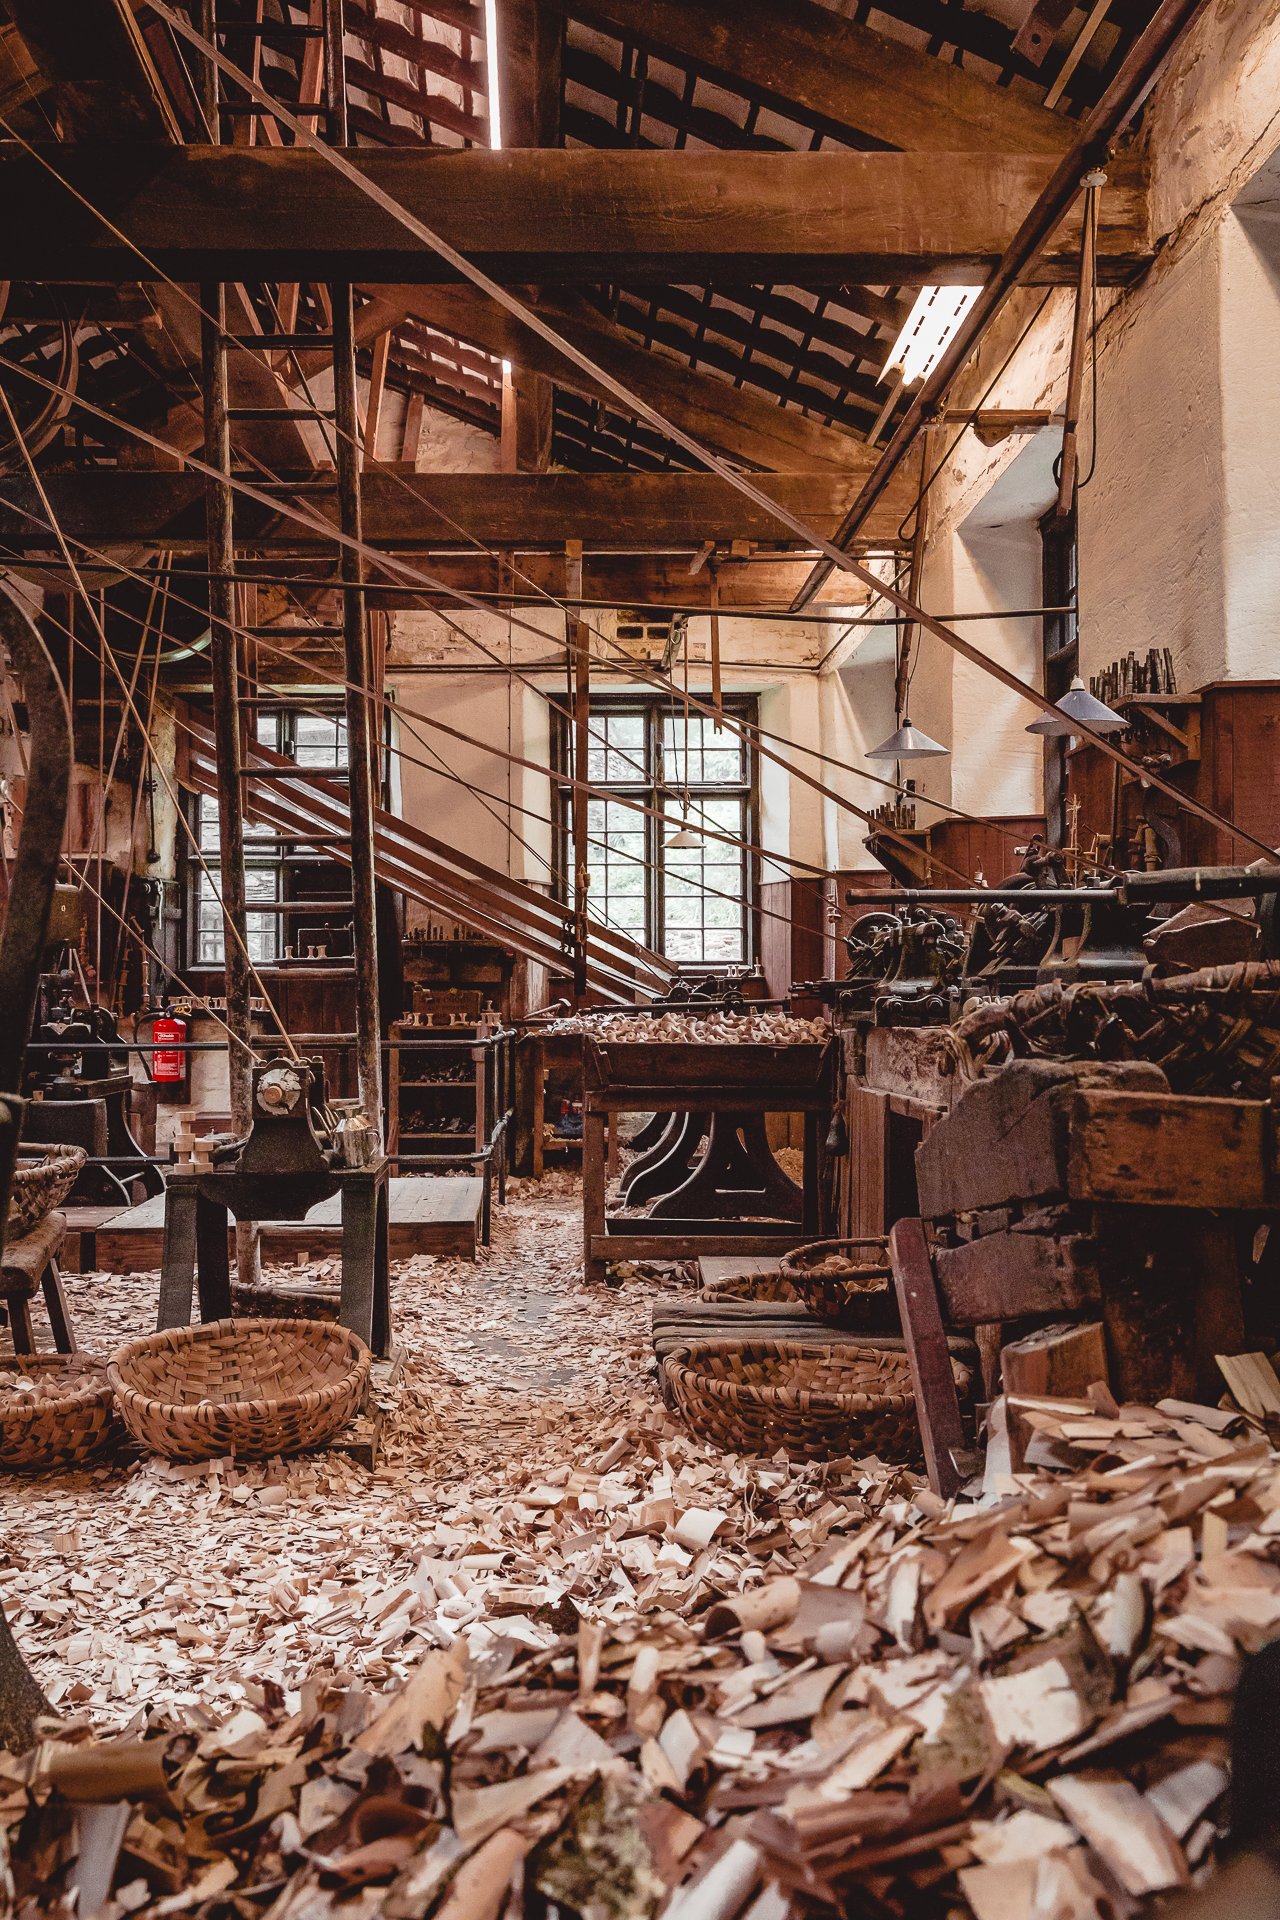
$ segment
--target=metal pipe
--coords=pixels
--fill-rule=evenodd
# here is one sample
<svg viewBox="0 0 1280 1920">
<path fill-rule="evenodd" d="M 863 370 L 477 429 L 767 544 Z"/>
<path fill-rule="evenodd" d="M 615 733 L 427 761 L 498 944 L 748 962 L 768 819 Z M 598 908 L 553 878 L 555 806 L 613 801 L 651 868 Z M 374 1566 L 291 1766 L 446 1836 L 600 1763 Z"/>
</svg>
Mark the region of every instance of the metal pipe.
<svg viewBox="0 0 1280 1920">
<path fill-rule="evenodd" d="M 1280 892 L 1280 868 L 1256 871 L 1225 866 L 1120 873 L 1099 887 L 952 888 L 902 889 L 891 893 L 848 890 L 844 895 L 845 905 L 876 905 L 887 909 L 905 905 L 984 905 L 998 902 L 1021 906 L 1094 905 L 1107 900 L 1128 904 L 1185 900 L 1220 900 Z"/>
</svg>

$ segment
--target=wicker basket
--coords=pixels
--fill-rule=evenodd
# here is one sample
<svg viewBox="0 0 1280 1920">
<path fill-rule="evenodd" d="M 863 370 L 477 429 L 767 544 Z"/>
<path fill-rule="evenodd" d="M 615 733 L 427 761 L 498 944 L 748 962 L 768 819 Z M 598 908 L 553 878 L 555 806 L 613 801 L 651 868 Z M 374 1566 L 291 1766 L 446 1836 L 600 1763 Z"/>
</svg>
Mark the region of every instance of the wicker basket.
<svg viewBox="0 0 1280 1920">
<path fill-rule="evenodd" d="M 85 1149 L 70 1145 L 55 1145 L 35 1155 L 21 1152 L 13 1174 L 6 1237 L 15 1240 L 30 1234 L 69 1194 L 86 1160 Z"/>
<path fill-rule="evenodd" d="M 790 1282 L 797 1295 L 811 1311 L 836 1327 L 853 1332 L 891 1332 L 901 1328 L 886 1239 L 833 1239 L 807 1244 L 781 1257 L 780 1272 Z"/>
<path fill-rule="evenodd" d="M 371 1358 L 362 1341 L 348 1330 L 320 1321 L 245 1317 L 174 1329 L 130 1343 L 116 1354 L 107 1370 L 126 1427 L 143 1446 L 170 1459 L 197 1460 L 229 1455 L 243 1459 L 287 1455 L 322 1447 L 354 1417 L 366 1386 Z"/>
<path fill-rule="evenodd" d="M 96 1461 L 124 1437 L 105 1364 L 83 1355 L 8 1355 L 0 1365 L 0 1469 L 41 1469 L 76 1466 Z"/>
<path fill-rule="evenodd" d="M 760 1341 L 735 1347 L 695 1342 L 674 1350 L 663 1362 L 671 1403 L 698 1436 L 728 1451 L 767 1456 L 780 1451 L 802 1458 L 876 1455 L 891 1461 L 912 1462 L 919 1457 L 920 1447 L 909 1363 L 903 1353 L 842 1344 L 815 1350 L 792 1343 Z M 969 1385 L 968 1371 L 953 1361 L 958 1390 L 964 1395 Z"/>
<path fill-rule="evenodd" d="M 698 1298 L 708 1303 L 734 1300 L 776 1302 L 799 1304 L 802 1297 L 792 1282 L 779 1270 L 731 1275 L 721 1280 L 702 1285 Z"/>
</svg>

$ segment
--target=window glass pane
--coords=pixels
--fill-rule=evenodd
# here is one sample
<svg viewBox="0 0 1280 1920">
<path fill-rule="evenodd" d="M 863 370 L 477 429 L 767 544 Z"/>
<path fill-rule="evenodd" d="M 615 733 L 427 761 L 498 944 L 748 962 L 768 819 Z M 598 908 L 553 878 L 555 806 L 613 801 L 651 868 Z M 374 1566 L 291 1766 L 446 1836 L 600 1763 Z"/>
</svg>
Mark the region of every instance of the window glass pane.
<svg viewBox="0 0 1280 1920">
<path fill-rule="evenodd" d="M 743 889 L 744 863 L 725 842 L 700 836 L 691 846 L 668 846 L 671 828 L 663 834 L 663 906 L 662 949 L 669 958 L 689 964 L 725 965 L 745 962 L 747 955 L 748 906 Z M 745 838 L 746 797 L 705 797 L 694 801 L 689 810 L 692 825 Z M 666 812 L 678 824 L 682 818 L 682 808 L 669 799 Z"/>
<path fill-rule="evenodd" d="M 293 757 L 299 765 L 331 768 L 346 765 L 346 723 L 341 718 L 298 713 L 294 717 L 294 735 L 295 745 Z"/>
<path fill-rule="evenodd" d="M 588 722 L 587 779 L 594 784 L 632 785 L 645 783 L 649 776 L 648 752 L 646 742 L 646 716 L 642 713 L 610 713 L 595 711 Z M 572 728 L 568 727 L 568 770 L 573 774 L 574 743 Z"/>
<path fill-rule="evenodd" d="M 672 786 L 711 784 L 741 785 L 746 783 L 745 743 L 725 725 L 718 730 L 713 717 L 691 713 L 687 725 L 683 713 L 663 715 L 663 757 L 664 779 Z M 684 766 L 687 743 L 688 769 Z"/>
</svg>

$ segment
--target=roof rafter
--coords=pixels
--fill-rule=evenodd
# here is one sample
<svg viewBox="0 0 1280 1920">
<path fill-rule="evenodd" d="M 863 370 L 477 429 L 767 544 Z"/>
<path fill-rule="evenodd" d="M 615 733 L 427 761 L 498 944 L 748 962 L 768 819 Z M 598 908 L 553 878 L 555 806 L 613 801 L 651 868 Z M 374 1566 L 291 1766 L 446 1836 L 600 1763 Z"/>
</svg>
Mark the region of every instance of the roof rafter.
<svg viewBox="0 0 1280 1920">
<path fill-rule="evenodd" d="M 546 0 L 563 11 L 655 49 L 739 91 L 754 95 L 784 112 L 797 107 L 818 126 L 841 133 L 853 131 L 894 148 L 949 151 L 977 148 L 1059 155 L 1070 142 L 1070 126 L 1061 117 L 967 71 L 807 0 L 788 0 L 784 21 L 769 0 Z"/>
</svg>

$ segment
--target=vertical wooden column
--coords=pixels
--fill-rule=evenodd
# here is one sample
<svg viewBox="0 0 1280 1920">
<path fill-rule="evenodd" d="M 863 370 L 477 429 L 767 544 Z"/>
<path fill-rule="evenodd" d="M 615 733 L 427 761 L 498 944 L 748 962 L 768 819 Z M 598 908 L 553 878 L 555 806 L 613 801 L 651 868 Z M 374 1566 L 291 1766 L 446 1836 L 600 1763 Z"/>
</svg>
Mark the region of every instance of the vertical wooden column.
<svg viewBox="0 0 1280 1920">
<path fill-rule="evenodd" d="M 235 621 L 234 540 L 225 286 L 210 282 L 200 288 L 204 459 L 210 471 L 205 490 L 211 676 L 213 701 L 212 725 L 219 776 L 218 804 L 226 1017 L 231 1040 L 228 1052 L 229 1098 L 232 1129 L 241 1138 L 251 1127 L 251 971 L 247 943 L 241 712 Z M 201 103 L 214 143 L 219 140 L 219 75 L 212 61 L 201 61 L 199 76 Z M 238 1278 L 243 1286 L 255 1286 L 258 1276 L 258 1243 L 255 1229 L 247 1223 L 236 1230 Z M 201 0 L 201 32 L 211 40 L 216 28 L 213 0 Z"/>
<path fill-rule="evenodd" d="M 589 729 L 590 677 L 588 634 L 575 603 L 582 599 L 583 549 L 579 539 L 566 542 L 566 599 L 570 605 L 565 620 L 573 690 L 572 712 L 574 785 L 571 798 L 572 843 L 575 881 L 574 900 L 574 991 L 577 998 L 585 995 L 587 987 L 587 943 L 589 874 L 588 851 L 588 796 L 586 787 Z"/>
<path fill-rule="evenodd" d="M 373 825 L 376 736 L 371 714 L 371 681 L 362 553 L 347 543 L 340 548 L 347 741 L 351 819 L 351 864 L 353 905 L 357 1062 L 361 1105 L 371 1128 L 382 1138 L 380 1022 Z M 362 542 L 359 430 L 351 285 L 345 282 L 332 287 L 339 527 L 347 541 Z"/>
<path fill-rule="evenodd" d="M 370 645 L 364 588 L 364 559 L 356 544 L 363 541 L 361 485 L 361 427 L 357 397 L 353 291 L 348 281 L 329 287 L 332 320 L 339 529 L 345 539 L 338 556 L 342 591 L 346 720 L 350 802 L 357 1068 L 361 1105 L 372 1131 L 382 1139 L 382 1076 L 373 828 L 374 790 L 380 734 L 372 720 Z M 345 15 L 343 0 L 324 0 L 325 98 L 330 143 L 345 147 L 349 138 L 344 61 Z"/>
</svg>

